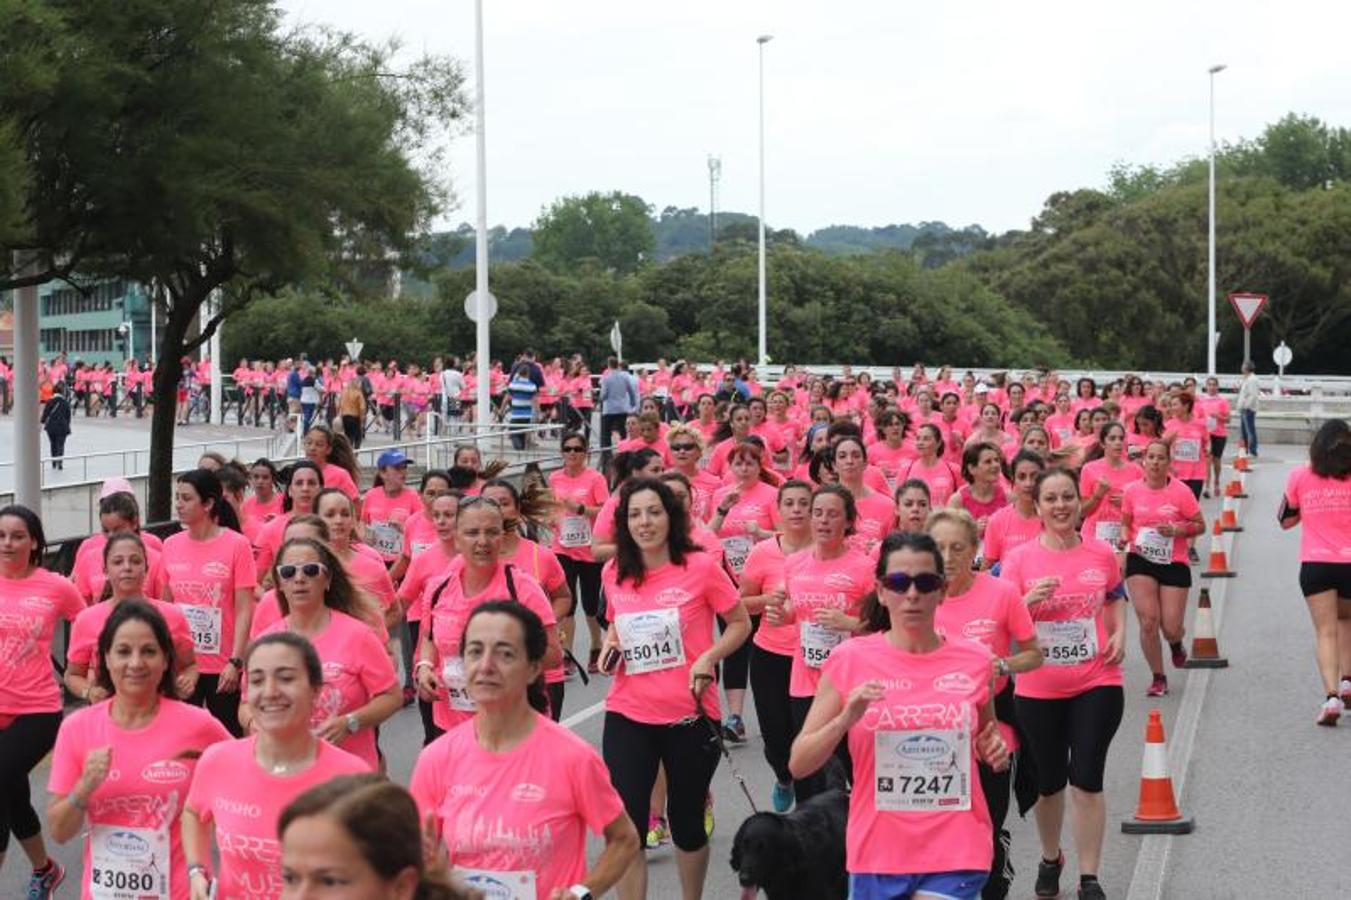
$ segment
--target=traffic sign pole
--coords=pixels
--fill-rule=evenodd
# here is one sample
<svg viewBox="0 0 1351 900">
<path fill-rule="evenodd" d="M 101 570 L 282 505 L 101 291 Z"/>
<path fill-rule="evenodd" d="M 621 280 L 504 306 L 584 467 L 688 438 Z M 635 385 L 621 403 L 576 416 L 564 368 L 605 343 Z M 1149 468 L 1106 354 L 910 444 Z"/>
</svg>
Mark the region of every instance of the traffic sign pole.
<svg viewBox="0 0 1351 900">
<path fill-rule="evenodd" d="M 1264 294 L 1235 292 L 1228 294 L 1228 299 L 1242 323 L 1244 330 L 1243 362 L 1248 363 L 1252 362 L 1251 351 L 1251 330 L 1254 322 L 1268 301 L 1268 295 Z"/>
</svg>

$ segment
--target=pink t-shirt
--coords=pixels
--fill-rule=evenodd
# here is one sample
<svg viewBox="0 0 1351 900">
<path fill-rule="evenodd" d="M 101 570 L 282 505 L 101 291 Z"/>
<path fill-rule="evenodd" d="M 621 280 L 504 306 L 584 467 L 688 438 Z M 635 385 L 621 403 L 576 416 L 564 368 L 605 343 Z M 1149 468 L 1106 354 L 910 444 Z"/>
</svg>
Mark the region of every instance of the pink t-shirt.
<svg viewBox="0 0 1351 900">
<path fill-rule="evenodd" d="M 621 440 L 615 447 L 615 452 L 628 452 L 645 449 L 651 449 L 660 455 L 664 467 L 669 467 L 673 464 L 669 447 L 664 439 L 660 437 L 654 442 L 649 443 L 640 437 Z"/>
<path fill-rule="evenodd" d="M 329 622 L 322 632 L 310 638 L 318 653 L 323 667 L 324 685 L 314 702 L 311 724 L 316 729 L 331 717 L 343 716 L 364 706 L 374 697 L 387 691 L 399 682 L 383 642 L 378 639 L 367 623 L 333 610 Z M 374 728 L 362 728 L 357 733 L 346 736 L 337 746 L 364 760 L 373 771 L 379 766 Z M 265 633 L 283 632 L 289 630 L 285 621 L 277 621 Z"/>
<path fill-rule="evenodd" d="M 1162 565 L 1171 562 L 1188 564 L 1188 538 L 1180 536 L 1166 537 L 1159 535 L 1155 530 L 1160 524 L 1179 525 L 1189 520 L 1200 511 L 1199 504 L 1187 486 L 1176 478 L 1169 478 L 1164 487 L 1158 490 L 1151 489 L 1144 480 L 1132 482 L 1123 491 L 1122 512 L 1131 515 L 1130 543 L 1129 550 L 1147 560 Z"/>
<path fill-rule="evenodd" d="M 1026 647 L 1037 635 L 1027 606 L 1011 583 L 982 572 L 976 574 L 972 584 L 964 594 L 946 596 L 935 612 L 935 627 L 938 633 L 954 638 L 963 638 L 980 642 L 996 656 L 1002 658 L 1010 655 L 1013 640 Z M 1019 748 L 1016 733 L 1010 725 L 1000 721 L 999 729 L 1011 751 Z M 1010 679 L 1007 675 L 996 678 L 993 694 L 997 696 L 1004 691 Z"/>
<path fill-rule="evenodd" d="M 778 537 L 756 543 L 751 551 L 742 574 L 742 585 L 749 583 L 759 586 L 755 593 L 766 594 L 784 586 L 784 569 L 785 557 Z M 798 644 L 797 627 L 795 623 L 773 625 L 762 617 L 752 640 L 754 644 L 764 650 L 783 656 L 793 657 Z"/>
<path fill-rule="evenodd" d="M 1321 562 L 1351 564 L 1351 479 L 1333 479 L 1315 475 L 1308 465 L 1300 465 L 1289 474 L 1284 496 L 1289 506 L 1300 511 L 1301 537 L 1299 558 L 1301 562 Z"/>
<path fill-rule="evenodd" d="M 1024 518 L 1013 503 L 991 515 L 987 523 L 983 537 L 982 552 L 984 560 L 991 565 L 1007 557 L 1010 551 L 1040 534 L 1042 527 L 1040 519 L 1035 513 L 1030 518 Z"/>
<path fill-rule="evenodd" d="M 515 566 L 516 570 L 529 575 L 542 586 L 546 593 L 551 597 L 558 588 L 566 583 L 566 577 L 561 564 L 552 550 L 524 537 L 517 539 L 517 550 L 511 558 L 503 558 L 502 562 Z"/>
<path fill-rule="evenodd" d="M 321 467 L 324 488 L 334 487 L 339 489 L 354 501 L 360 499 L 360 492 L 350 473 L 342 467 L 332 463 L 326 463 Z"/>
<path fill-rule="evenodd" d="M 1120 504 L 1126 486 L 1143 478 L 1143 471 L 1137 463 L 1125 461 L 1120 468 L 1113 467 L 1106 459 L 1098 459 L 1086 464 L 1081 471 L 1080 480 L 1081 489 L 1086 496 L 1096 492 L 1099 483 L 1106 481 L 1110 488 L 1090 517 L 1085 518 L 1081 532 L 1084 538 L 1095 538 L 1115 544 L 1120 534 L 1121 509 Z"/>
<path fill-rule="evenodd" d="M 1052 597 L 1029 608 L 1046 661 L 1038 669 L 1019 675 L 1014 683 L 1016 695 L 1038 699 L 1067 699 L 1101 686 L 1122 685 L 1121 664 L 1108 664 L 1103 657 L 1108 637 L 1105 616 L 1107 594 L 1119 585 L 1121 578 L 1113 549 L 1104 542 L 1090 539 L 1069 550 L 1051 550 L 1035 539 L 1015 549 L 1002 561 L 1000 579 L 1009 581 L 1024 597 L 1043 576 L 1060 579 Z"/>
<path fill-rule="evenodd" d="M 823 665 L 835 648 L 846 641 L 848 634 L 815 623 L 814 614 L 817 609 L 833 608 L 855 617 L 860 615 L 863 598 L 875 588 L 875 561 L 867 555 L 852 548 L 846 549 L 843 555 L 827 560 L 818 559 L 813 547 L 788 556 L 784 564 L 784 575 L 793 627 L 796 632 L 789 693 L 793 697 L 810 697 L 815 695 Z"/>
<path fill-rule="evenodd" d="M 293 512 L 283 512 L 262 526 L 251 540 L 251 551 L 254 560 L 255 584 L 264 580 L 273 563 L 282 544 L 285 530 L 291 519 L 297 513 Z"/>
<path fill-rule="evenodd" d="M 255 758 L 256 735 L 212 745 L 200 758 L 185 805 L 202 821 L 214 823 L 220 866 L 217 876 L 220 897 L 235 900 L 278 900 L 283 889 L 280 842 L 277 827 L 281 812 L 293 800 L 308 789 L 342 775 L 369 773 L 370 768 L 363 760 L 323 741 L 318 741 L 315 761 L 308 769 L 292 774 L 274 775 L 263 770 Z"/>
<path fill-rule="evenodd" d="M 235 634 L 235 592 L 241 590 L 252 590 L 257 582 L 251 548 L 242 534 L 222 528 L 215 537 L 205 541 L 193 540 L 187 532 L 179 532 L 166 540 L 162 562 L 171 599 L 182 609 L 192 631 L 199 669 L 204 674 L 219 674 L 233 653 Z"/>
<path fill-rule="evenodd" d="M 78 553 L 70 577 L 71 581 L 87 604 L 100 601 L 106 582 L 106 577 L 102 549 L 97 552 Z M 160 552 L 147 546 L 145 552 L 147 567 L 147 573 L 145 581 L 145 591 L 150 594 L 158 595 L 161 591 L 164 579 Z"/>
<path fill-rule="evenodd" d="M 410 516 L 405 525 L 403 547 L 401 552 L 402 556 L 411 560 L 421 553 L 435 544 L 439 541 L 434 523 L 424 510 L 420 510 Z"/>
<path fill-rule="evenodd" d="M 370 545 L 385 561 L 394 562 L 402 552 L 405 536 L 404 529 L 409 518 L 423 510 L 421 500 L 416 491 L 406 488 L 391 497 L 383 487 L 374 487 L 367 491 L 362 501 L 361 520 L 366 526 L 366 538 Z"/>
<path fill-rule="evenodd" d="M 91 536 L 82 541 L 77 550 L 77 559 L 88 553 L 94 553 L 101 561 L 103 549 L 106 546 L 108 535 L 100 533 Z M 161 539 L 152 533 L 148 532 L 137 532 L 147 550 L 162 553 L 163 543 Z"/>
<path fill-rule="evenodd" d="M 46 569 L 35 569 L 28 577 L 17 580 L 0 577 L 0 716 L 55 712 L 62 710 L 62 698 L 49 655 L 56 623 L 59 619 L 74 620 L 85 608 L 85 603 L 68 580 Z"/>
<path fill-rule="evenodd" d="M 1225 437 L 1227 433 L 1227 423 L 1230 413 L 1230 406 L 1227 399 L 1219 395 L 1204 395 L 1197 398 L 1195 406 L 1198 413 L 1203 416 L 1205 425 L 1211 436 L 1220 437 Z"/>
<path fill-rule="evenodd" d="M 351 553 L 343 561 L 349 574 L 355 583 L 376 598 L 383 610 L 392 606 L 396 599 L 395 589 L 384 560 L 376 550 L 364 544 L 350 544 Z"/>
<path fill-rule="evenodd" d="M 274 630 L 273 626 L 283 619 L 278 596 L 275 589 L 269 589 L 262 596 L 255 606 L 250 625 L 250 642 L 268 631 Z M 389 644 L 389 632 L 383 621 L 366 622 L 362 620 L 383 647 Z"/>
<path fill-rule="evenodd" d="M 251 494 L 245 498 L 241 505 L 242 519 L 256 522 L 260 525 L 265 524 L 274 518 L 282 514 L 283 497 L 280 492 L 274 492 L 271 500 L 266 503 L 261 502 L 256 495 Z"/>
<path fill-rule="evenodd" d="M 714 495 L 725 486 L 722 481 L 704 469 L 700 469 L 695 475 L 689 478 L 691 490 L 691 515 L 701 522 L 709 522 L 715 514 Z"/>
<path fill-rule="evenodd" d="M 689 553 L 683 565 L 669 563 L 647 572 L 640 586 L 630 581 L 619 583 L 616 560 L 608 561 L 602 571 L 602 583 L 625 659 L 618 665 L 606 703 L 607 710 L 643 724 L 666 724 L 686 718 L 694 712 L 694 702 L 689 690 L 690 670 L 694 662 L 713 645 L 714 617 L 735 607 L 740 601 L 731 579 L 710 553 Z M 704 713 L 715 720 L 720 714 L 716 686 L 710 686 L 701 697 Z"/>
<path fill-rule="evenodd" d="M 553 494 L 561 505 L 556 519 L 551 549 L 558 555 L 585 562 L 593 561 L 591 546 L 592 525 L 588 517 L 576 515 L 575 506 L 580 503 L 589 506 L 602 506 L 610 495 L 603 475 L 595 470 L 587 468 L 574 477 L 560 468 L 549 475 L 548 483 Z"/>
<path fill-rule="evenodd" d="M 474 708 L 463 681 L 460 640 L 470 614 L 479 604 L 492 600 L 510 600 L 511 596 L 506 577 L 508 561 L 499 561 L 492 579 L 484 590 L 465 597 L 463 585 L 464 559 L 458 557 L 451 565 L 448 577 L 431 585 L 424 593 L 430 603 L 431 595 L 444 583 L 445 587 L 436 598 L 434 607 L 427 613 L 428 627 L 436 653 L 435 670 L 446 687 L 444 694 L 433 706 L 433 719 L 438 727 L 447 730 L 472 717 Z M 551 603 L 540 584 L 525 572 L 513 566 L 511 572 L 517 601 L 538 615 L 548 630 L 557 624 Z M 545 672 L 546 682 L 561 682 L 565 676 L 560 666 Z"/>
<path fill-rule="evenodd" d="M 601 506 L 593 523 L 593 539 L 602 543 L 612 543 L 616 541 L 615 517 L 620 495 L 618 490 L 609 496 Z"/>
<path fill-rule="evenodd" d="M 875 492 L 855 499 L 857 513 L 855 524 L 855 533 L 848 538 L 849 544 L 862 552 L 871 554 L 892 529 L 895 523 L 895 505 L 888 495 Z"/>
<path fill-rule="evenodd" d="M 936 508 L 946 505 L 952 495 L 958 488 L 962 482 L 956 470 L 950 462 L 940 459 L 931 467 L 925 465 L 921 460 L 915 459 L 903 474 L 902 481 L 916 478 L 925 482 L 929 487 L 931 498 L 931 507 Z"/>
<path fill-rule="evenodd" d="M 48 793 L 68 796 L 79 783 L 89 752 L 104 747 L 112 747 L 108 778 L 89 796 L 83 843 L 84 872 L 81 891 L 82 900 L 93 900 L 92 884 L 97 880 L 103 889 L 99 897 L 158 897 L 166 893 L 163 887 L 167 874 L 167 896 L 173 900 L 186 900 L 190 892 L 178 822 L 197 761 L 191 756 L 231 737 L 224 727 L 205 709 L 162 697 L 152 723 L 136 730 L 126 730 L 113 723 L 110 700 L 71 713 L 62 723 L 51 758 Z M 127 848 L 138 848 L 144 856 L 127 854 Z"/>
<path fill-rule="evenodd" d="M 101 601 L 79 612 L 72 626 L 66 655 L 68 663 L 84 665 L 92 678 L 99 665 L 97 650 L 97 642 L 104 626 L 117 604 L 110 601 Z M 147 601 L 164 616 L 181 667 L 182 661 L 193 648 L 191 632 L 184 614 L 177 605 L 146 597 Z"/>
<path fill-rule="evenodd" d="M 830 656 L 823 673 L 842 698 L 865 681 L 878 680 L 884 685 L 885 698 L 875 702 L 849 730 L 847 740 L 854 771 L 846 843 L 846 868 L 852 874 L 913 874 L 988 869 L 992 858 L 991 821 L 981 787 L 975 745 L 981 707 L 989 698 L 990 650 L 975 641 L 947 638 L 937 650 L 926 654 L 907 653 L 893 646 L 884 632 L 849 641 Z"/>
<path fill-rule="evenodd" d="M 1207 474 L 1206 469 L 1209 450 L 1209 434 L 1203 419 L 1194 418 L 1186 422 L 1175 420 L 1168 422 L 1164 435 L 1175 434 L 1172 446 L 1172 464 L 1171 469 L 1174 476 L 1183 480 L 1204 480 Z"/>
<path fill-rule="evenodd" d="M 554 891 L 580 883 L 587 872 L 586 846 L 588 830 L 598 834 L 625 811 L 601 756 L 580 737 L 544 716 L 536 716 L 533 732 L 518 746 L 502 754 L 482 749 L 472 720 L 459 725 L 426 747 L 417 758 L 409 786 L 422 818 L 434 813 L 450 864 L 467 876 L 471 869 L 476 877 L 470 884 L 491 896 L 532 896 L 539 900 L 548 900 Z M 532 873 L 535 894 L 494 892 L 495 882 L 515 887 L 521 885 L 521 873 Z"/>
<path fill-rule="evenodd" d="M 748 525 L 754 524 L 767 531 L 772 531 L 777 525 L 777 493 L 775 489 L 763 481 L 757 481 L 748 489 L 739 491 L 740 496 L 730 509 L 717 532 L 728 565 L 733 572 L 739 575 L 756 540 L 747 530 Z M 714 508 L 725 506 L 728 495 L 739 490 L 734 485 L 722 488 L 714 494 Z"/>
<path fill-rule="evenodd" d="M 900 475 L 915 456 L 913 449 L 904 442 L 893 449 L 884 441 L 880 441 L 868 448 L 868 461 L 881 470 L 891 493 L 901 484 Z"/>
<path fill-rule="evenodd" d="M 406 619 L 410 622 L 421 621 L 426 614 L 426 607 L 430 593 L 450 571 L 451 563 L 458 558 L 447 553 L 438 539 L 431 547 L 413 558 L 398 589 L 398 596 L 406 608 Z"/>
</svg>

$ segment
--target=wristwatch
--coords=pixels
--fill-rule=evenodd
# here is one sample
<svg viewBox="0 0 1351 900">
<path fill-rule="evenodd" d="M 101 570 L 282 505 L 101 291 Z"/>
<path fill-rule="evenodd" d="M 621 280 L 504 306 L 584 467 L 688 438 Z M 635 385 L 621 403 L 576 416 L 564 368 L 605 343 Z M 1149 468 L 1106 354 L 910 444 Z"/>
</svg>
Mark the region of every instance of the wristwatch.
<svg viewBox="0 0 1351 900">
<path fill-rule="evenodd" d="M 570 894 L 577 900 L 593 900 L 593 895 L 590 889 L 585 884 L 578 884 L 572 886 L 569 890 Z"/>
<path fill-rule="evenodd" d="M 242 671 L 243 667 L 243 660 L 237 657 L 229 657 L 226 662 L 238 670 Z"/>
<path fill-rule="evenodd" d="M 1001 657 L 996 659 L 996 667 L 998 672 L 1001 677 L 1007 677 L 1012 674 L 1007 662 L 1004 658 Z"/>
<path fill-rule="evenodd" d="M 346 728 L 349 734 L 356 734 L 360 729 L 360 723 L 358 718 L 355 713 L 348 713 L 345 718 Z"/>
</svg>

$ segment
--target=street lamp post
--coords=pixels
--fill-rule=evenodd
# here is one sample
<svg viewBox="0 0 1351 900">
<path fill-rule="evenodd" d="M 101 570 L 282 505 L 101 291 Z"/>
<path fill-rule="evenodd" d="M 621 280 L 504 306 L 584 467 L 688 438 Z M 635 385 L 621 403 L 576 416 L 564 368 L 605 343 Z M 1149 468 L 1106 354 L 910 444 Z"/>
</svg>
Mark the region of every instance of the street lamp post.
<svg viewBox="0 0 1351 900">
<path fill-rule="evenodd" d="M 489 264 L 487 219 L 485 106 L 483 46 L 483 1 L 475 0 L 475 62 L 476 84 L 475 96 L 476 134 L 476 191 L 477 213 L 476 268 L 476 407 L 478 425 L 489 424 L 490 369 L 489 352 L 490 327 L 488 271 Z"/>
<path fill-rule="evenodd" d="M 1214 93 L 1215 75 L 1226 68 L 1226 64 L 1218 64 L 1209 67 L 1209 185 L 1208 208 L 1208 283 L 1207 306 L 1208 323 L 1207 338 L 1207 375 L 1216 375 L 1216 273 L 1215 198 L 1215 140 L 1214 117 Z"/>
<path fill-rule="evenodd" d="M 758 285 L 758 364 L 763 367 L 768 363 L 767 340 L 767 304 L 765 194 L 764 61 L 764 47 L 774 36 L 766 34 L 757 38 L 759 62 L 759 174 Z"/>
</svg>

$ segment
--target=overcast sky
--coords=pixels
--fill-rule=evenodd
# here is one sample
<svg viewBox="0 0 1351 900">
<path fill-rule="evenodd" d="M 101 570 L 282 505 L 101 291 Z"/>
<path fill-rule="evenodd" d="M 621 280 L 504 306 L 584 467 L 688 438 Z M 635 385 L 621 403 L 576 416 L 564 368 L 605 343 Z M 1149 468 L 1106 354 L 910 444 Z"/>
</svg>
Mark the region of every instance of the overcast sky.
<svg viewBox="0 0 1351 900">
<path fill-rule="evenodd" d="M 1216 79 L 1218 140 L 1252 137 L 1289 110 L 1311 114 L 1337 125 L 1351 125 L 1351 3 L 1308 0 L 1140 0 L 1130 3 L 861 0 L 573 0 L 485 0 L 489 220 L 494 224 L 527 225 L 559 195 L 615 189 L 638 194 L 654 206 L 708 207 L 708 154 L 722 158 L 721 209 L 755 212 L 757 201 L 757 34 L 773 34 L 765 48 L 767 223 L 806 232 L 831 224 L 879 225 L 940 219 L 955 227 L 975 222 L 993 231 L 1024 227 L 1056 189 L 1102 185 L 1113 162 L 1162 163 L 1206 152 L 1208 66 L 1229 64 Z M 447 53 L 464 61 L 472 91 L 473 0 L 281 0 L 294 22 L 324 22 L 376 40 L 399 37 L 410 53 Z M 462 202 L 446 221 L 474 219 L 474 140 L 468 133 L 451 142 L 448 176 Z"/>
</svg>

